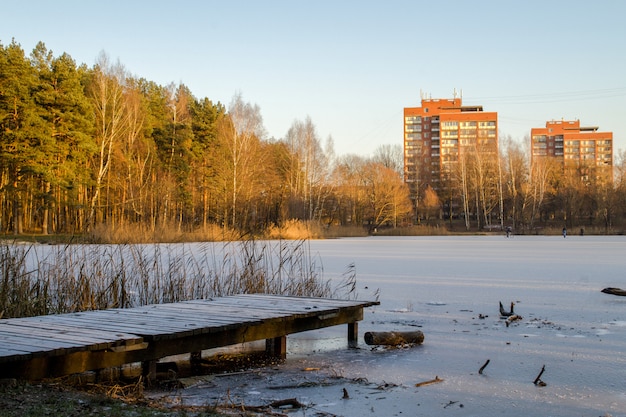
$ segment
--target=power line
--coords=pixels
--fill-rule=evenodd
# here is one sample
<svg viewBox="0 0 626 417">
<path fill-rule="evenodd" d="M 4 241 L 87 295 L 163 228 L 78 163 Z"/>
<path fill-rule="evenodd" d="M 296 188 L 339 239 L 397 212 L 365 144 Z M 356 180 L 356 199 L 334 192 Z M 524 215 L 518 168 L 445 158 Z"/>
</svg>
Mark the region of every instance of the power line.
<svg viewBox="0 0 626 417">
<path fill-rule="evenodd" d="M 626 96 L 626 87 L 617 87 L 617 88 L 586 90 L 550 93 L 522 95 L 493 96 L 477 97 L 468 97 L 464 99 L 468 100 L 484 102 L 495 102 L 507 104 L 531 104 L 548 103 L 570 101 L 582 101 Z"/>
</svg>

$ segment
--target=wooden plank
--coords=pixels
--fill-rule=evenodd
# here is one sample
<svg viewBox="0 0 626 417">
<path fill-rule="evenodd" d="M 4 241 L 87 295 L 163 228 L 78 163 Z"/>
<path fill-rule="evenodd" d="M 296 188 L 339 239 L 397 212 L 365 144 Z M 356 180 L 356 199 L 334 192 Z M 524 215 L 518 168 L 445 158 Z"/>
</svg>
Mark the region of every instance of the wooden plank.
<svg viewBox="0 0 626 417">
<path fill-rule="evenodd" d="M 154 309 L 146 313 L 134 311 L 125 312 L 123 317 L 128 317 L 129 321 L 133 323 L 140 323 L 148 321 L 154 324 L 160 324 L 165 323 L 176 328 L 195 327 L 197 328 L 207 326 L 218 325 L 223 323 L 242 322 L 241 318 L 235 316 L 231 317 L 220 315 L 221 319 L 217 320 L 213 314 L 201 314 L 207 312 L 199 311 L 187 312 L 172 308 L 171 310 L 164 308 Z"/>
<path fill-rule="evenodd" d="M 245 304 L 250 305 L 254 305 L 259 303 L 266 306 L 274 306 L 282 308 L 301 310 L 334 308 L 347 307 L 365 307 L 378 303 L 376 302 L 370 302 L 343 300 L 321 299 L 306 297 L 291 297 L 276 295 L 265 296 L 258 294 L 248 294 L 244 295 L 224 297 L 220 301 L 226 301 L 232 304 L 233 300 L 239 305 Z"/>
<path fill-rule="evenodd" d="M 329 307 L 333 308 L 340 307 L 367 307 L 380 304 L 376 301 L 345 300 L 337 299 L 306 297 L 301 297 L 278 295 L 250 294 L 242 294 L 226 297 L 225 298 L 242 299 L 240 300 L 253 299 L 260 300 L 263 302 L 291 305 L 287 303 L 294 303 L 297 305 L 305 305 L 310 307 L 315 306 L 319 308 L 324 308 Z"/>
<path fill-rule="evenodd" d="M 94 332 L 94 334 L 86 333 L 84 328 L 79 329 L 74 327 L 75 333 L 70 326 L 62 329 L 52 327 L 44 327 L 36 326 L 36 323 L 32 323 L 34 326 L 9 324 L 3 326 L 7 327 L 0 327 L 0 331 L 4 334 L 12 334 L 30 336 L 39 336 L 57 340 L 73 342 L 87 346 L 91 349 L 105 349 L 109 347 L 123 343 L 124 339 L 112 336 L 108 338 L 103 337 L 101 332 Z M 137 336 L 133 336 L 133 339 L 137 339 Z"/>
<path fill-rule="evenodd" d="M 57 318 L 55 319 L 67 325 L 80 325 L 87 329 L 93 329 L 103 331 L 119 331 L 136 335 L 137 337 L 148 336 L 165 332 L 170 329 L 164 329 L 161 327 L 155 328 L 146 324 L 141 326 L 135 323 L 135 324 L 120 320 L 113 320 L 110 318 L 98 316 L 77 316 L 73 317 L 69 317 Z"/>
<path fill-rule="evenodd" d="M 26 350 L 33 355 L 44 354 L 50 354 L 55 355 L 64 353 L 73 348 L 76 349 L 80 347 L 79 345 L 74 345 L 70 343 L 34 337 L 18 336 L 7 334 L 3 334 L 3 345 L 7 347 L 18 346 L 20 350 Z"/>
<path fill-rule="evenodd" d="M 109 340 L 84 337 L 80 337 L 70 334 L 59 334 L 42 330 L 38 330 L 26 327 L 12 326 L 8 326 L 0 332 L 5 340 L 9 338 L 27 340 L 32 340 L 39 344 L 47 342 L 51 345 L 56 344 L 62 346 L 81 346 L 87 349 L 105 349 L 115 345 L 119 345 L 121 343 L 114 343 Z"/>
<path fill-rule="evenodd" d="M 0 324 L 27 326 L 38 328 L 44 328 L 49 327 L 52 329 L 57 329 L 61 332 L 64 331 L 80 333 L 85 333 L 106 339 L 111 338 L 130 339 L 138 337 L 131 333 L 126 333 L 119 331 L 102 331 L 98 332 L 93 330 L 86 330 L 81 322 L 77 322 L 73 320 L 75 314 L 81 313 L 71 313 L 69 314 L 61 314 L 44 316 L 40 316 L 15 319 L 0 320 Z"/>
<path fill-rule="evenodd" d="M 207 326 L 213 326 L 216 322 L 227 323 L 239 323 L 244 322 L 249 323 L 262 320 L 264 317 L 257 313 L 253 317 L 237 315 L 226 315 L 222 309 L 215 308 L 209 309 L 205 308 L 187 307 L 180 307 L 180 303 L 173 305 L 161 305 L 155 306 L 149 311 L 137 313 L 145 316 L 146 315 L 152 318 L 156 318 L 168 320 L 173 319 L 190 326 L 202 327 Z"/>
<path fill-rule="evenodd" d="M 249 300 L 239 300 L 239 302 L 235 304 L 229 303 L 226 301 L 212 301 L 215 306 L 219 306 L 222 308 L 236 307 L 244 309 L 262 312 L 263 314 L 272 313 L 287 316 L 309 316 L 317 314 L 320 311 L 324 311 L 328 312 L 333 311 L 337 311 L 339 307 L 321 309 L 315 306 L 303 305 L 285 305 L 266 303 L 261 302 L 261 300 L 247 299 Z"/>
<path fill-rule="evenodd" d="M 138 321 L 130 320 L 129 316 L 116 316 L 114 320 L 109 317 L 101 315 L 85 315 L 77 316 L 75 315 L 71 317 L 63 317 L 64 323 L 74 325 L 79 325 L 89 329 L 94 329 L 110 331 L 122 331 L 134 334 L 143 338 L 147 341 L 156 340 L 163 338 L 171 338 L 180 337 L 192 333 L 200 333 L 207 332 L 206 328 L 210 326 L 199 328 L 172 327 L 171 325 L 163 326 L 156 324 L 149 325 L 149 319 Z M 213 320 L 212 327 L 222 328 L 226 328 L 231 325 L 236 326 L 241 325 L 235 321 L 222 322 Z"/>
<path fill-rule="evenodd" d="M 175 321 L 167 322 L 160 322 L 153 320 L 147 315 L 139 315 L 132 313 L 129 308 L 128 311 L 120 310 L 105 310 L 76 313 L 71 317 L 67 317 L 68 320 L 75 320 L 82 323 L 98 323 L 95 327 L 110 331 L 117 328 L 135 335 L 137 329 L 154 334 L 179 331 L 181 329 Z M 94 326 L 89 326 L 89 328 L 94 328 Z"/>
<path fill-rule="evenodd" d="M 370 306 L 379 304 L 378 302 L 372 301 L 349 300 L 343 299 L 322 298 L 302 296 L 289 296 L 277 294 L 270 295 L 262 294 L 241 294 L 224 297 L 224 298 L 243 299 L 258 299 L 270 302 L 287 303 L 285 302 L 306 303 L 316 305 L 345 306 Z"/>
<path fill-rule="evenodd" d="M 279 312 L 263 311 L 259 309 L 255 309 L 237 306 L 231 306 L 227 304 L 217 305 L 218 304 L 209 306 L 197 305 L 201 307 L 190 307 L 188 311 L 193 314 L 215 318 L 240 322 L 244 321 L 248 322 L 261 321 L 269 318 L 286 317 L 290 316 L 284 312 Z M 163 307 L 165 310 L 167 307 Z"/>
<path fill-rule="evenodd" d="M 22 327 L 26 327 L 44 330 L 48 330 L 59 333 L 71 333 L 79 336 L 84 334 L 104 340 L 110 340 L 114 342 L 118 341 L 122 341 L 126 344 L 133 343 L 142 343 L 142 338 L 134 334 L 108 331 L 101 331 L 94 329 L 87 329 L 80 325 L 67 325 L 63 324 L 57 320 L 46 320 L 39 316 L 26 319 L 11 319 L 0 321 L 0 332 L 3 330 L 2 325 L 18 325 Z M 49 317 L 55 318 L 60 316 L 42 316 Z"/>
<path fill-rule="evenodd" d="M 250 322 L 244 322 L 234 317 L 226 317 L 222 318 L 210 317 L 194 317 L 184 316 L 179 320 L 174 322 L 155 315 L 156 320 L 151 320 L 149 315 L 147 316 L 142 314 L 139 318 L 135 317 L 131 311 L 127 314 L 124 314 L 122 319 L 127 326 L 131 324 L 138 327 L 134 328 L 133 332 L 152 337 L 178 337 L 193 333 L 200 333 L 205 332 L 204 329 L 212 327 L 221 327 L 225 325 L 233 325 L 240 326 L 253 324 Z M 149 328 L 154 331 L 148 333 Z M 144 323 L 152 323 L 149 325 L 144 325 Z"/>
<path fill-rule="evenodd" d="M 137 343 L 141 342 L 141 338 L 136 335 L 128 333 L 112 332 L 106 332 L 86 329 L 82 326 L 74 326 L 62 324 L 57 321 L 47 321 L 34 320 L 30 321 L 11 322 L 4 324 L 0 324 L 0 330 L 5 329 L 8 331 L 13 331 L 16 329 L 25 329 L 22 331 L 45 332 L 60 336 L 67 335 L 71 335 L 80 339 L 102 341 L 106 341 L 111 343 L 115 343 L 119 341 L 130 342 L 134 341 Z"/>
<path fill-rule="evenodd" d="M 247 312 L 251 318 L 265 318 L 265 316 L 250 309 L 243 308 L 239 306 L 234 306 L 230 304 L 204 303 L 181 303 L 174 305 L 166 305 L 168 304 L 151 306 L 150 312 L 160 312 L 177 311 L 181 314 L 214 314 L 223 312 L 222 307 L 225 306 Z"/>
<path fill-rule="evenodd" d="M 2 333 L 3 337 L 21 338 L 25 340 L 31 339 L 41 341 L 42 344 L 56 344 L 64 346 L 80 346 L 86 349 L 97 350 L 105 349 L 113 345 L 110 341 L 106 341 L 93 339 L 79 338 L 72 335 L 65 335 L 48 332 L 36 331 L 28 328 L 24 329 L 17 328 L 14 330 L 3 330 Z"/>
</svg>

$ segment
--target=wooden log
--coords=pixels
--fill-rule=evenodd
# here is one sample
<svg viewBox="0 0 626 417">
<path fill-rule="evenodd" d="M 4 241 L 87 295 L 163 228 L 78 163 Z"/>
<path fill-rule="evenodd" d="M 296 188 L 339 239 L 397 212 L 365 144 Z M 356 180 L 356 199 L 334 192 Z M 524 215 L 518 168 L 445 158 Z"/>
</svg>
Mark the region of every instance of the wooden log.
<svg viewBox="0 0 626 417">
<path fill-rule="evenodd" d="M 391 345 L 416 344 L 421 344 L 424 340 L 424 333 L 418 330 L 417 331 L 403 332 L 366 332 L 364 335 L 365 342 L 369 345 Z"/>
<path fill-rule="evenodd" d="M 620 296 L 626 296 L 626 290 L 624 290 L 620 288 L 611 287 L 607 287 L 600 291 L 603 293 Z"/>
</svg>

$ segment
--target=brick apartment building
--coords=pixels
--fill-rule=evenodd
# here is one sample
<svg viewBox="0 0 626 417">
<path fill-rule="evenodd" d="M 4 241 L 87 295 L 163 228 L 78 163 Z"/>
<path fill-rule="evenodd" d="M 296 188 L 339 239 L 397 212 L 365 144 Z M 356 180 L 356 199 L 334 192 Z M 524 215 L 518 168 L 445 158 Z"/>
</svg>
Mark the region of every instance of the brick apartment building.
<svg viewBox="0 0 626 417">
<path fill-rule="evenodd" d="M 473 152 L 487 153 L 497 155 L 498 143 L 498 121 L 497 112 L 484 112 L 482 106 L 477 105 L 467 106 L 462 104 L 462 98 L 449 99 L 421 99 L 421 107 L 404 108 L 404 179 L 410 190 L 411 198 L 415 205 L 428 185 L 438 192 L 444 187 L 444 181 L 454 175 L 455 169 L 460 160 L 466 153 Z"/>
<path fill-rule="evenodd" d="M 540 158 L 550 158 L 561 163 L 564 169 L 583 169 L 582 175 L 587 175 L 584 168 L 598 167 L 597 175 L 608 175 L 612 180 L 613 152 L 613 132 L 599 132 L 597 126 L 585 127 L 580 125 L 580 121 L 562 121 L 547 121 L 545 128 L 531 128 L 531 157 L 533 162 Z"/>
</svg>

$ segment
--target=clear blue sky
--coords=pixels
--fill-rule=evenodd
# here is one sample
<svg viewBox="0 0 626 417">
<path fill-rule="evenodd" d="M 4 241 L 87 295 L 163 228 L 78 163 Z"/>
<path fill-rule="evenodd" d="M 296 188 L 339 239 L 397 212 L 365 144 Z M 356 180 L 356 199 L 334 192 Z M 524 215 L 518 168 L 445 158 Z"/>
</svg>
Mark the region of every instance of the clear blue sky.
<svg viewBox="0 0 626 417">
<path fill-rule="evenodd" d="M 402 144 L 402 108 L 420 106 L 420 93 L 433 98 L 449 98 L 462 91 L 464 105 L 483 105 L 485 111 L 499 112 L 500 133 L 521 142 L 533 127 L 544 127 L 547 120 L 559 119 L 574 120 L 614 133 L 615 149 L 626 149 L 626 2 L 621 0 L 587 1 L 572 0 L 480 1 L 326 1 L 269 0 L 257 1 L 206 0 L 150 1 L 33 0 L 22 1 L 1 0 L 0 42 L 7 46 L 13 37 L 29 53 L 40 40 L 57 56 L 66 51 L 78 62 L 92 66 L 102 50 L 113 60 L 119 60 L 131 74 L 165 85 L 173 82 L 186 84 L 195 96 L 229 104 L 235 93 L 240 92 L 244 100 L 260 106 L 268 136 L 282 139 L 295 119 L 311 118 L 323 143 L 331 135 L 337 154 L 355 153 L 367 157 L 381 144 Z"/>
</svg>

